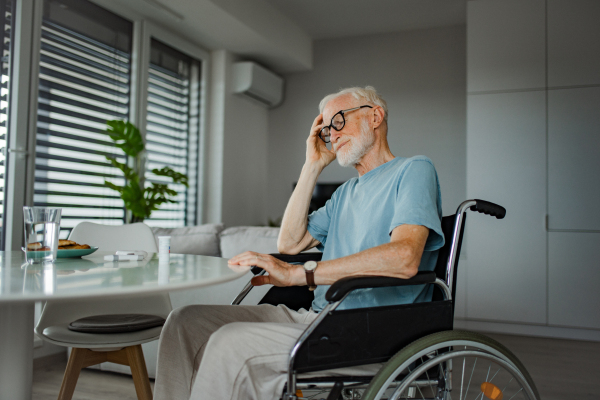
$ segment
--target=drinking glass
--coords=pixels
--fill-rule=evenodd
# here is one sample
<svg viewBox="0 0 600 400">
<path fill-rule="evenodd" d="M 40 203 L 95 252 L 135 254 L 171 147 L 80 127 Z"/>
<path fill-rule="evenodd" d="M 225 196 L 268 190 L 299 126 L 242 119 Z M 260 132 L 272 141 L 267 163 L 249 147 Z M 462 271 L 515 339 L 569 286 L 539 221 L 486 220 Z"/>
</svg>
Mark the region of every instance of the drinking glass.
<svg viewBox="0 0 600 400">
<path fill-rule="evenodd" d="M 62 208 L 29 207 L 23 207 L 25 235 L 25 246 L 23 249 L 26 255 L 26 259 L 28 263 L 54 262 L 56 260 L 59 237 L 61 214 Z"/>
</svg>

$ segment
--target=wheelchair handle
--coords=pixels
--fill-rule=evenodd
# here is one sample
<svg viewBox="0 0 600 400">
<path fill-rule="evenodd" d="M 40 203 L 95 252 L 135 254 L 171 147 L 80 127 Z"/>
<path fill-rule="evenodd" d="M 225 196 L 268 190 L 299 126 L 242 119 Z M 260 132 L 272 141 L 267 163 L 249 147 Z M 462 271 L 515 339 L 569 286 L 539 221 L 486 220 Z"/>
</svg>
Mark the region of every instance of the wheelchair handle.
<svg viewBox="0 0 600 400">
<path fill-rule="evenodd" d="M 499 205 L 485 200 L 475 199 L 476 204 L 470 207 L 471 211 L 474 211 L 488 215 L 494 216 L 498 219 L 503 219 L 506 214 L 506 209 Z"/>
</svg>

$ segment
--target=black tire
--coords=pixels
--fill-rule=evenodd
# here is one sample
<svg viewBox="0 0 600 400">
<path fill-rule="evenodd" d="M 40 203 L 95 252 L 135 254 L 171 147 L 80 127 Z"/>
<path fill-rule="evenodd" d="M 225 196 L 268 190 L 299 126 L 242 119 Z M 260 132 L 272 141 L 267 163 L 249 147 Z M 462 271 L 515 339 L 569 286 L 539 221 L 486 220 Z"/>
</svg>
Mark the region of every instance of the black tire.
<svg viewBox="0 0 600 400">
<path fill-rule="evenodd" d="M 499 357 L 509 361 L 522 375 L 531 389 L 535 398 L 530 400 L 539 400 L 540 398 L 536 387 L 531 377 L 524 366 L 516 356 L 508 349 L 500 343 L 484 335 L 474 332 L 455 330 L 435 333 L 422 338 L 410 344 L 394 355 L 386 364 L 375 376 L 362 396 L 362 400 L 374 400 L 382 387 L 388 383 L 390 377 L 398 375 L 398 369 L 417 354 L 433 349 L 440 349 L 449 347 L 458 342 L 469 342 L 469 346 L 475 348 L 488 349 L 492 349 L 499 353 Z"/>
</svg>

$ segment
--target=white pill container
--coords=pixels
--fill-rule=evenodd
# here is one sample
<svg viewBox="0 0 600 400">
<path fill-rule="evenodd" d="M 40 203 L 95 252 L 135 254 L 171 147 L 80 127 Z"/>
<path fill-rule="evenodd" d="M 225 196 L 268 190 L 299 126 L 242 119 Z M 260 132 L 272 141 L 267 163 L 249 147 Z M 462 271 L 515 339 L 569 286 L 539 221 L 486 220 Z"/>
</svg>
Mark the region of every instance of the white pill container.
<svg viewBox="0 0 600 400">
<path fill-rule="evenodd" d="M 158 236 L 159 246 L 159 256 L 167 254 L 166 255 L 170 254 L 170 246 L 171 236 Z"/>
</svg>

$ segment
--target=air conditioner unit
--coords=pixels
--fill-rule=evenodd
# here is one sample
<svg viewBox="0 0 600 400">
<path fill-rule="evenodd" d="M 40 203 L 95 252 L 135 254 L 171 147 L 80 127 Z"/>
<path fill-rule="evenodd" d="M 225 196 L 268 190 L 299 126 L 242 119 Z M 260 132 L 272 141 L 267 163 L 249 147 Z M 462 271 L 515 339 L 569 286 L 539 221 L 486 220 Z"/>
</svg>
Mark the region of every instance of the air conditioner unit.
<svg viewBox="0 0 600 400">
<path fill-rule="evenodd" d="M 281 103 L 283 99 L 283 91 L 284 79 L 263 67 L 253 62 L 238 62 L 233 64 L 233 89 L 234 93 L 242 94 L 270 108 L 275 107 Z"/>
</svg>

